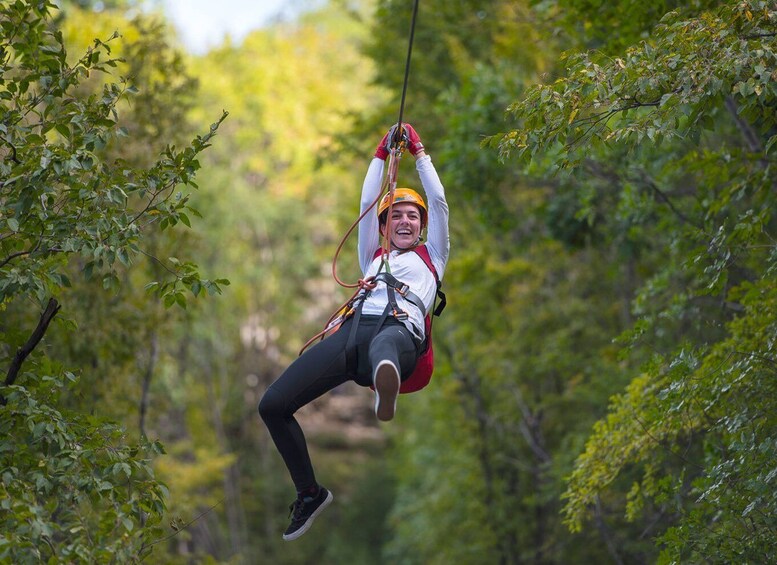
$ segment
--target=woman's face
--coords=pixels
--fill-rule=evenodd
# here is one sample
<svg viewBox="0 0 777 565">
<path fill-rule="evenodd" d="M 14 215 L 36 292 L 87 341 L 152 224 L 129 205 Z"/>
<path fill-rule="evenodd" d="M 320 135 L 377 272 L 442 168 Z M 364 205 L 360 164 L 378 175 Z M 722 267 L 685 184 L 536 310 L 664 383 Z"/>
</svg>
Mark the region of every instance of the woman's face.
<svg viewBox="0 0 777 565">
<path fill-rule="evenodd" d="M 408 202 L 400 202 L 394 204 L 391 211 L 391 216 L 387 221 L 391 236 L 391 240 L 392 246 L 404 249 L 411 247 L 418 241 L 422 227 L 420 210 L 416 205 Z M 381 226 L 381 233 L 385 238 L 385 234 L 386 225 Z"/>
</svg>

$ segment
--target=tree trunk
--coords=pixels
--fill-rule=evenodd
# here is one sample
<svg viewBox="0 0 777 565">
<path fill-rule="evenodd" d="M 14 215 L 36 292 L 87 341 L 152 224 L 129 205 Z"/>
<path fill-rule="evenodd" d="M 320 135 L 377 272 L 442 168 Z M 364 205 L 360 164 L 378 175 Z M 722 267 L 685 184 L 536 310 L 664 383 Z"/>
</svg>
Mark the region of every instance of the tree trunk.
<svg viewBox="0 0 777 565">
<path fill-rule="evenodd" d="M 140 404 L 139 427 L 141 437 L 146 437 L 145 423 L 149 402 L 148 397 L 151 381 L 155 368 L 158 357 L 158 334 L 154 331 L 151 336 L 151 341 L 149 349 L 149 357 L 147 366 L 143 378 L 141 399 Z"/>
<path fill-rule="evenodd" d="M 232 555 L 240 555 L 245 545 L 245 522 L 240 494 L 240 475 L 238 465 L 234 463 L 225 469 L 223 478 L 225 501 L 225 510 L 227 521 L 229 542 Z M 212 381 L 216 372 L 224 372 L 217 369 L 210 371 L 211 377 L 208 381 L 209 394 L 212 400 L 211 404 L 212 410 L 212 419 L 217 439 L 221 447 L 221 453 L 229 453 L 231 449 L 224 428 L 222 413 L 223 398 L 218 397 L 216 387 Z M 227 385 L 223 387 L 224 391 Z"/>
</svg>

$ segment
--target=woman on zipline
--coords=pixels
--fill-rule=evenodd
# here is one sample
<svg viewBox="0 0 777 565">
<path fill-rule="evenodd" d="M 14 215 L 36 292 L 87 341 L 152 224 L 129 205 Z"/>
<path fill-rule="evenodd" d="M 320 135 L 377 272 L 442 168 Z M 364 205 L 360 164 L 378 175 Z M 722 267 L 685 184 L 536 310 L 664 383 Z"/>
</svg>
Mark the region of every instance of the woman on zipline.
<svg viewBox="0 0 777 565">
<path fill-rule="evenodd" d="M 412 374 L 425 345 L 425 318 L 433 307 L 439 279 L 443 276 L 449 253 L 448 208 L 442 184 L 419 136 L 411 125 L 403 124 L 399 132 L 394 127 L 383 137 L 369 166 L 362 188 L 361 212 L 374 205 L 381 192 L 385 162 L 397 138 L 402 135 L 408 150 L 416 158 L 416 166 L 428 203 L 413 189 L 399 188 L 383 197 L 376 213 L 365 213 L 358 226 L 358 257 L 365 279 L 373 282 L 359 294 L 354 314 L 349 316 L 338 330 L 306 351 L 292 363 L 268 389 L 259 403 L 259 411 L 288 469 L 297 491 L 297 499 L 291 506 L 291 522 L 283 536 L 284 541 L 296 539 L 307 531 L 315 518 L 333 499 L 332 493 L 317 483 L 303 432 L 294 416 L 298 409 L 348 380 L 375 388 L 375 412 L 380 421 L 393 419 L 401 384 Z M 425 259 L 420 248 L 422 232 L 426 227 L 428 241 L 424 246 L 428 254 Z M 380 253 L 380 235 L 390 241 L 390 250 Z"/>
</svg>

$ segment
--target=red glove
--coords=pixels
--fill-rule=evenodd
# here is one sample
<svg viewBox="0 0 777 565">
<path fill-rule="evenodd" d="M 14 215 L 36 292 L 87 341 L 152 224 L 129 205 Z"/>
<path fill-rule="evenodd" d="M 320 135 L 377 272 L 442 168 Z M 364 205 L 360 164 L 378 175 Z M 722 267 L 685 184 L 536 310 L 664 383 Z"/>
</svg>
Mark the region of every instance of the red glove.
<svg viewBox="0 0 777 565">
<path fill-rule="evenodd" d="M 412 125 L 406 123 L 402 125 L 401 134 L 401 138 L 397 139 L 396 136 L 397 125 L 392 126 L 379 143 L 374 154 L 377 158 L 384 160 L 388 157 L 390 149 L 394 142 L 404 140 L 410 153 L 415 156 L 419 152 L 425 149 L 418 134 L 415 130 Z"/>
<path fill-rule="evenodd" d="M 391 138 L 395 128 L 393 126 L 383 137 L 379 144 L 378 144 L 374 155 L 375 157 L 385 161 L 389 154 L 389 150 L 391 145 Z"/>
<path fill-rule="evenodd" d="M 419 135 L 415 130 L 412 125 L 405 123 L 403 126 L 404 132 L 407 138 L 407 144 L 409 152 L 415 157 L 419 152 L 424 150 L 424 147 Z"/>
</svg>

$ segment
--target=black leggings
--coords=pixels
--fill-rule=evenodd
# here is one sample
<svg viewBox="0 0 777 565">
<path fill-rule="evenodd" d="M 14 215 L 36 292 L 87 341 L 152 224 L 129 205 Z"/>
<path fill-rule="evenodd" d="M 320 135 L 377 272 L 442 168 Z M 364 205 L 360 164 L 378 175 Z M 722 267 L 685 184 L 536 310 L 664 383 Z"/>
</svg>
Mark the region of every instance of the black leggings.
<svg viewBox="0 0 777 565">
<path fill-rule="evenodd" d="M 363 386 L 371 386 L 373 371 L 379 362 L 386 359 L 392 361 L 400 370 L 402 380 L 408 378 L 415 367 L 419 354 L 417 342 L 409 330 L 400 322 L 393 318 L 386 318 L 376 335 L 376 329 L 381 317 L 364 315 L 359 321 L 351 351 L 346 351 L 353 318 L 346 321 L 339 330 L 309 349 L 294 361 L 267 390 L 260 401 L 258 408 L 275 444 L 285 462 L 298 493 L 316 485 L 316 480 L 303 432 L 294 415 L 298 409 L 350 379 Z"/>
</svg>

